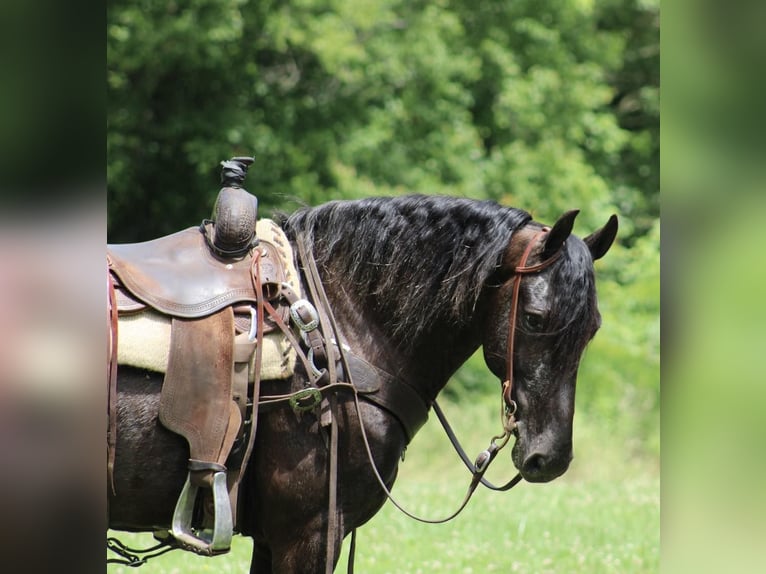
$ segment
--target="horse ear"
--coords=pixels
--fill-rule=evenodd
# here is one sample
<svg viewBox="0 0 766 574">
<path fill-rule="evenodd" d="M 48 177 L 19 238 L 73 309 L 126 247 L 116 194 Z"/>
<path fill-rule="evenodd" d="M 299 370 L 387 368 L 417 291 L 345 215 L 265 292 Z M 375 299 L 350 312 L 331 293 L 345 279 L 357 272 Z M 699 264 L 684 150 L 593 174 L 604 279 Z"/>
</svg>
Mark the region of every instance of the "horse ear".
<svg viewBox="0 0 766 574">
<path fill-rule="evenodd" d="M 602 228 L 587 236 L 584 240 L 590 251 L 594 261 L 604 256 L 611 246 L 616 236 L 618 229 L 618 218 L 614 213 Z"/>
<path fill-rule="evenodd" d="M 572 231 L 575 219 L 580 210 L 572 210 L 563 214 L 556 222 L 551 229 L 546 239 L 545 246 L 541 255 L 542 259 L 546 259 L 551 256 L 559 250 Z"/>
</svg>

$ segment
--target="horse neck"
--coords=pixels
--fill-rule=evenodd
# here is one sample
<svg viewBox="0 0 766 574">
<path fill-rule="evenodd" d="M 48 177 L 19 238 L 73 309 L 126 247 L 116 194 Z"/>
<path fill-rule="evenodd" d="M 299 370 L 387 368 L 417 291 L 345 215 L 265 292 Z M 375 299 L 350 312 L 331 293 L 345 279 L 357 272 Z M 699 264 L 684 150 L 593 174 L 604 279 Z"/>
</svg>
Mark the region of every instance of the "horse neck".
<svg viewBox="0 0 766 574">
<path fill-rule="evenodd" d="M 502 208 L 493 203 L 432 196 L 410 196 L 398 198 L 376 198 L 346 202 L 331 202 L 322 206 L 297 212 L 286 220 L 286 233 L 296 243 L 306 242 L 307 250 L 315 256 L 321 277 L 350 346 L 375 365 L 424 388 L 428 395 L 434 395 L 480 344 L 483 318 L 476 310 L 477 289 L 494 273 L 498 258 L 506 249 L 512 232 L 531 219 L 525 211 Z"/>
<path fill-rule="evenodd" d="M 456 326 L 455 322 L 435 317 L 431 323 L 423 328 L 418 337 L 403 344 L 400 339 L 371 309 L 377 308 L 379 298 L 384 301 L 394 298 L 395 294 L 380 293 L 360 303 L 357 296 L 344 289 L 342 284 L 331 282 L 325 286 L 329 300 L 343 336 L 354 353 L 358 354 L 377 367 L 407 382 L 414 387 L 429 401 L 435 398 L 458 368 L 478 349 L 481 343 L 485 313 L 481 301 L 472 317 Z"/>
</svg>

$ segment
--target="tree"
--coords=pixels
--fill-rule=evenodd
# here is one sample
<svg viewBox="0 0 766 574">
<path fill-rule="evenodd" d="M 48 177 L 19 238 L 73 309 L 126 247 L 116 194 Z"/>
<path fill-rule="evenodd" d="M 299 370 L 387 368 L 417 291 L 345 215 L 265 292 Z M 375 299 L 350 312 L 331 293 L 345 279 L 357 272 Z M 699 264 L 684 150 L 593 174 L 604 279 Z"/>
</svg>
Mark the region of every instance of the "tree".
<svg viewBox="0 0 766 574">
<path fill-rule="evenodd" d="M 218 162 L 234 155 L 256 155 L 247 183 L 266 210 L 376 193 L 437 192 L 490 198 L 529 209 L 547 222 L 574 206 L 586 206 L 580 225 L 593 228 L 614 210 L 629 216 L 624 232 L 644 234 L 657 212 L 656 58 L 641 56 L 657 42 L 656 5 L 619 0 L 600 6 L 572 1 L 498 3 L 440 2 L 349 2 L 322 0 L 248 3 L 243 0 L 205 0 L 165 4 L 126 0 L 111 2 L 108 13 L 108 166 L 110 239 L 143 239 L 190 224 L 209 212 L 218 188 Z"/>
</svg>

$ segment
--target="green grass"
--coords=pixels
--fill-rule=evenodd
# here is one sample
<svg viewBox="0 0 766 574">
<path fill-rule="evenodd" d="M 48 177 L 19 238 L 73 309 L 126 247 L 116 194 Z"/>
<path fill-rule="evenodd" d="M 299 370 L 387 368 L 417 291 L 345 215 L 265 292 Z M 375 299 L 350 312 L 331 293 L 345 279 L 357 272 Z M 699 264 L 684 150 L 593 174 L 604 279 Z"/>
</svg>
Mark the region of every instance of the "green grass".
<svg viewBox="0 0 766 574">
<path fill-rule="evenodd" d="M 503 572 L 656 572 L 658 568 L 658 495 L 654 481 L 636 481 L 626 483 L 590 483 L 545 485 L 523 485 L 519 490 L 504 494 L 479 492 L 467 510 L 455 522 L 445 525 L 423 525 L 406 518 L 388 506 L 366 527 L 359 531 L 357 561 L 359 572 L 398 573 L 444 572 L 457 573 Z M 457 498 L 453 487 L 434 487 L 421 483 L 409 485 L 402 500 L 422 513 L 443 514 L 447 504 L 454 505 Z"/>
<path fill-rule="evenodd" d="M 485 572 L 568 573 L 647 573 L 659 571 L 659 458 L 637 453 L 635 448 L 625 448 L 624 437 L 601 431 L 578 414 L 575 431 L 575 459 L 567 475 L 551 483 L 539 485 L 523 482 L 506 494 L 479 489 L 466 510 L 456 520 L 444 525 L 419 524 L 403 515 L 388 503 L 377 516 L 358 531 L 356 571 L 362 573 L 481 573 Z M 408 449 L 393 493 L 407 509 L 427 517 L 440 518 L 453 511 L 461 501 L 470 476 L 453 453 L 434 416 Z M 155 559 L 140 569 L 143 574 L 248 572 L 251 542 L 237 536 L 230 554 L 210 559 L 176 551 Z M 498 426 L 494 405 L 444 406 L 471 457 L 485 447 Z M 501 452 L 487 476 L 497 484 L 513 474 L 509 450 Z M 151 535 L 119 535 L 127 543 L 151 545 Z M 337 572 L 345 572 L 349 539 L 346 540 Z M 134 569 L 110 565 L 109 574 L 126 573 Z"/>
</svg>

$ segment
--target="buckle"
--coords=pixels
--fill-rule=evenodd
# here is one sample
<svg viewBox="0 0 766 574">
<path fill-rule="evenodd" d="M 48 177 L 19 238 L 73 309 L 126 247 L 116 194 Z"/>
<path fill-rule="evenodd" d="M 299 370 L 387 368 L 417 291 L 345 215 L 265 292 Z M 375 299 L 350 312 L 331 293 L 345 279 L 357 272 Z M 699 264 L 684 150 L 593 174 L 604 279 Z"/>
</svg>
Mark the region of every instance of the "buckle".
<svg viewBox="0 0 766 574">
<path fill-rule="evenodd" d="M 290 407 L 296 412 L 304 412 L 312 410 L 320 404 L 322 400 L 321 391 L 314 387 L 310 387 L 301 390 L 292 395 L 288 400 Z"/>
<path fill-rule="evenodd" d="M 200 486 L 192 485 L 189 473 L 174 510 L 171 532 L 173 537 L 186 548 L 196 553 L 208 556 L 228 552 L 230 549 L 233 532 L 233 522 L 226 481 L 226 472 L 220 471 L 213 474 L 213 484 L 214 524 L 212 532 L 206 530 L 195 533 L 191 525 L 194 508 Z"/>
<path fill-rule="evenodd" d="M 309 332 L 315 330 L 319 324 L 319 317 L 316 309 L 307 299 L 299 299 L 290 305 L 289 309 L 290 315 L 293 321 L 300 330 L 304 332 Z M 309 318 L 304 319 L 305 315 Z"/>
<path fill-rule="evenodd" d="M 314 361 L 314 348 L 309 348 L 307 356 L 307 360 L 311 369 L 313 373 L 316 377 L 321 377 L 323 373 L 323 370 L 317 367 Z"/>
<path fill-rule="evenodd" d="M 248 335 L 248 341 L 253 342 L 257 339 L 257 330 L 258 322 L 257 311 L 255 305 L 250 305 L 251 326 Z"/>
</svg>

